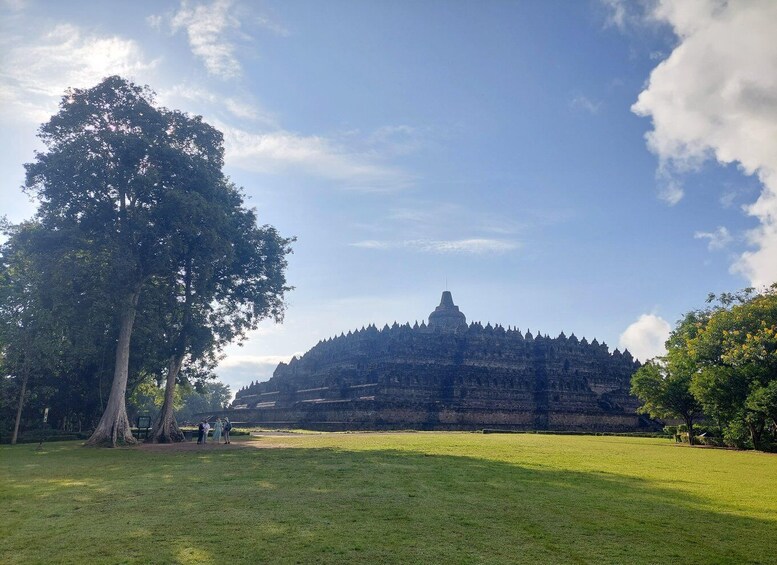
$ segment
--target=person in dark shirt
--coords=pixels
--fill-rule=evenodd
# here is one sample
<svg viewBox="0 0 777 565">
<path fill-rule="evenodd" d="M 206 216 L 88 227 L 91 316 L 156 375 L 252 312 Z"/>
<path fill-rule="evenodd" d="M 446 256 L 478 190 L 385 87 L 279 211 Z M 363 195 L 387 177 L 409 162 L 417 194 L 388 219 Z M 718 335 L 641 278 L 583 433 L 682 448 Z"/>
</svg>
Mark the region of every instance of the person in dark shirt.
<svg viewBox="0 0 777 565">
<path fill-rule="evenodd" d="M 205 425 L 204 421 L 201 420 L 198 427 L 198 438 L 197 442 L 198 444 L 202 444 L 204 439 L 204 435 Z"/>
</svg>

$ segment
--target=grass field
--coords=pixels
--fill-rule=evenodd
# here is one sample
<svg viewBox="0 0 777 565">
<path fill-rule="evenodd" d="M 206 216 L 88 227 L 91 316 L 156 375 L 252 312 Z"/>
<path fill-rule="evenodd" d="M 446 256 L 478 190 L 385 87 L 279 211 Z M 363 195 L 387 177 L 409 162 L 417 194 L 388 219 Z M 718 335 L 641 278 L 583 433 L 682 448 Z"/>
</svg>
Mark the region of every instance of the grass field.
<svg viewBox="0 0 777 565">
<path fill-rule="evenodd" d="M 184 450 L 157 448 L 101 450 L 83 448 L 75 443 L 0 447 L 0 563 L 672 563 L 777 563 L 777 455 L 683 447 L 666 440 L 608 437 L 442 433 L 397 433 L 393 434 L 306 434 L 250 439 L 251 446 L 189 446 Z"/>
</svg>

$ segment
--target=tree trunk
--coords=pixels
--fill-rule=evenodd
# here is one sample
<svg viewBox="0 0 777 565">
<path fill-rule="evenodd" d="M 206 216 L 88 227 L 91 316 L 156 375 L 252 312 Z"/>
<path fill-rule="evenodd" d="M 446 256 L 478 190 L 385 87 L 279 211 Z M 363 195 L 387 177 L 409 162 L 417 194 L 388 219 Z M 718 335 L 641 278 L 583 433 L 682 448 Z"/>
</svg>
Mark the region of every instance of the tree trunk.
<svg viewBox="0 0 777 565">
<path fill-rule="evenodd" d="M 689 445 L 693 446 L 694 444 L 695 446 L 694 438 L 693 423 L 693 419 L 689 417 L 687 417 L 686 419 L 685 417 L 685 422 L 688 429 L 689 439 Z"/>
<path fill-rule="evenodd" d="M 137 443 L 132 433 L 126 410 L 126 394 L 131 336 L 140 292 L 140 285 L 137 285 L 134 291 L 128 295 L 121 318 L 119 336 L 116 350 L 114 376 L 106 408 L 94 432 L 84 445 L 91 446 L 106 446 L 115 447 L 119 444 L 132 444 Z"/>
<path fill-rule="evenodd" d="M 156 423 L 151 441 L 155 443 L 168 443 L 184 441 L 185 437 L 177 425 L 173 409 L 176 380 L 186 354 L 187 344 L 187 335 L 191 321 L 191 305 L 192 271 L 191 258 L 188 258 L 185 267 L 185 273 L 183 325 L 178 340 L 178 344 L 170 358 L 165 390 L 165 397 L 163 405 Z"/>
<path fill-rule="evenodd" d="M 155 424 L 153 434 L 149 441 L 156 443 L 171 443 L 184 441 L 185 437 L 179 428 L 173 411 L 175 385 L 177 377 L 183 362 L 183 355 L 175 355 L 170 358 L 165 390 L 165 399 Z"/>
<path fill-rule="evenodd" d="M 755 422 L 757 423 L 748 422 L 748 426 L 750 431 L 751 439 L 755 450 L 761 450 L 761 439 L 763 431 L 764 426 L 764 422 Z"/>
<path fill-rule="evenodd" d="M 19 429 L 21 416 L 23 408 L 25 394 L 28 381 L 29 372 L 25 366 L 24 372 L 19 400 L 15 422 L 14 429 L 12 436 L 11 443 L 12 445 L 16 444 L 18 436 L 18 431 Z"/>
</svg>

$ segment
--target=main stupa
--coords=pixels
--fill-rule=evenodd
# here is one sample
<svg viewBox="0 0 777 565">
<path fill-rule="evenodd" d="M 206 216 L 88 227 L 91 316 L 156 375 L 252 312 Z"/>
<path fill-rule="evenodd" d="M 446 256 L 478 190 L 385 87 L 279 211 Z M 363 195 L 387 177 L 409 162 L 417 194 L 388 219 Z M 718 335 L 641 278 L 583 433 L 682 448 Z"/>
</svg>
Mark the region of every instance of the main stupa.
<svg viewBox="0 0 777 565">
<path fill-rule="evenodd" d="M 466 317 L 453 302 L 452 295 L 449 291 L 444 291 L 441 300 L 440 304 L 429 316 L 429 327 L 433 329 L 439 329 L 443 331 L 455 330 L 466 326 Z"/>
<path fill-rule="evenodd" d="M 640 402 L 629 393 L 631 375 L 640 366 L 627 351 L 609 351 L 606 345 L 562 333 L 554 338 L 503 326 L 468 322 L 447 290 L 426 323 L 368 327 L 320 342 L 300 358 L 279 364 L 269 382 L 254 383 L 238 391 L 228 415 L 235 421 L 267 426 L 329 430 L 370 430 L 395 429 L 444 430 L 500 429 L 505 430 L 635 431 L 653 428 L 653 423 L 635 412 Z"/>
</svg>

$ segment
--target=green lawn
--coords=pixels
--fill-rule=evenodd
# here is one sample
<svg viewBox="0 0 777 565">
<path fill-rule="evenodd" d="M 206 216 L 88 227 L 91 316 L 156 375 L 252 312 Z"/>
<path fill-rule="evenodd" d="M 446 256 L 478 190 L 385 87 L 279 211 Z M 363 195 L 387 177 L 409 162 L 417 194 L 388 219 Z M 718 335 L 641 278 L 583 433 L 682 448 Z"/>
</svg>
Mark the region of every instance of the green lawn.
<svg viewBox="0 0 777 565">
<path fill-rule="evenodd" d="M 608 437 L 442 433 L 398 433 L 394 434 L 305 434 L 249 440 L 274 449 L 210 446 L 186 452 L 133 449 L 97 450 L 70 443 L 0 447 L 0 562 L 7 563 L 522 563 L 777 563 L 777 455 L 683 447 L 666 440 Z"/>
</svg>

